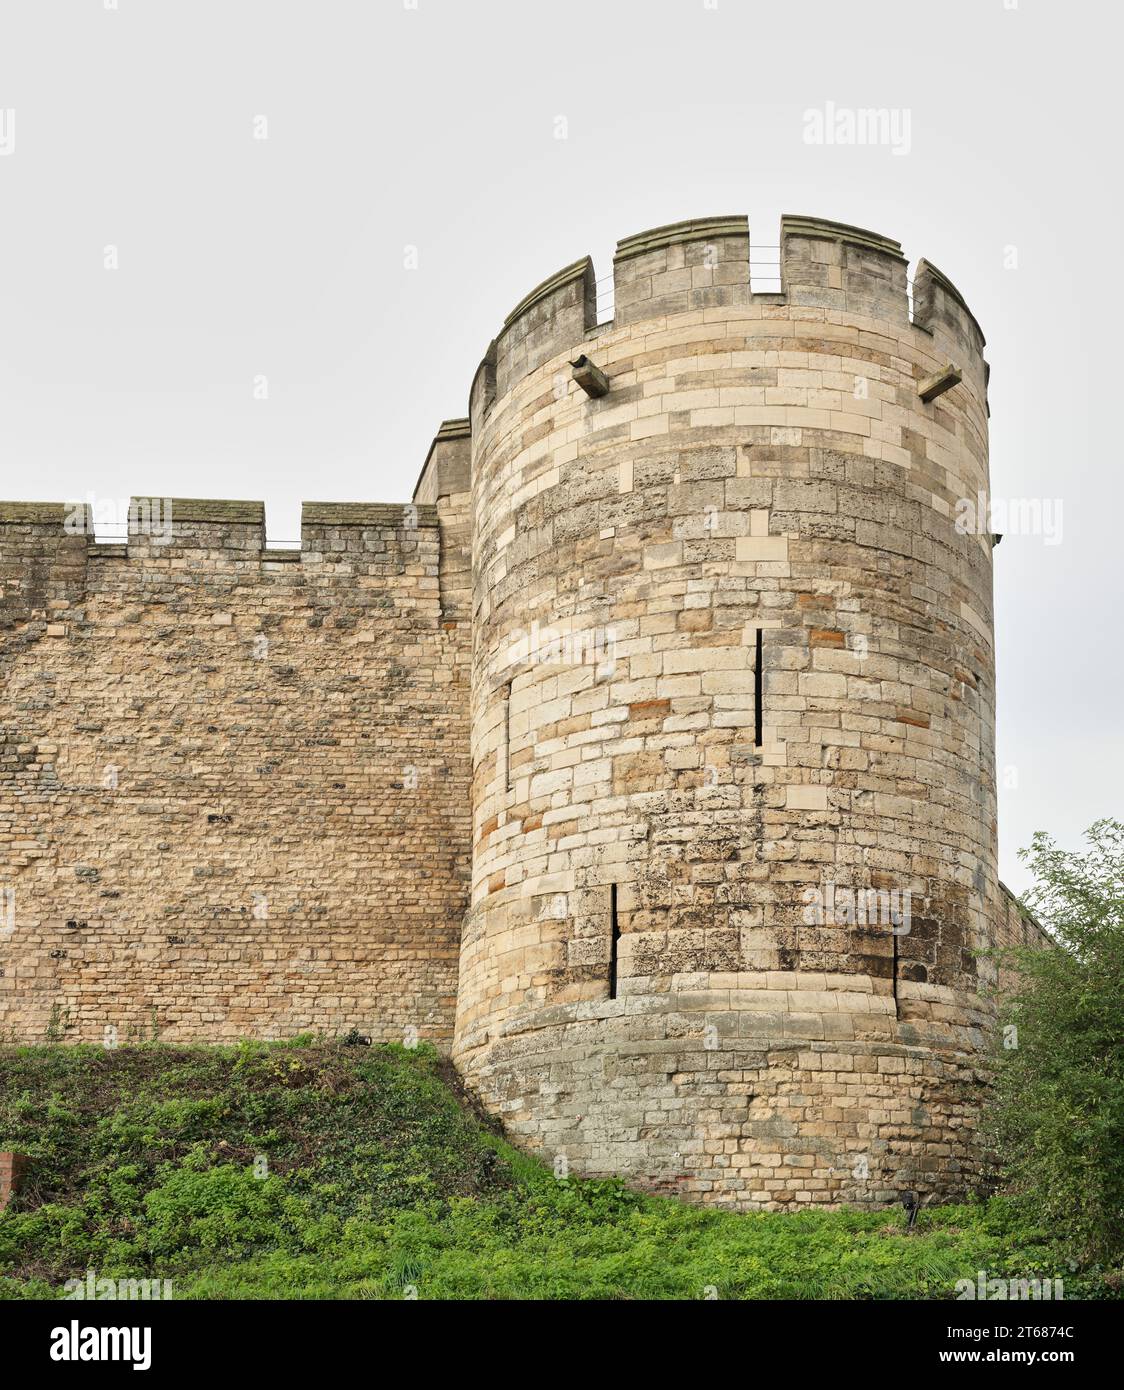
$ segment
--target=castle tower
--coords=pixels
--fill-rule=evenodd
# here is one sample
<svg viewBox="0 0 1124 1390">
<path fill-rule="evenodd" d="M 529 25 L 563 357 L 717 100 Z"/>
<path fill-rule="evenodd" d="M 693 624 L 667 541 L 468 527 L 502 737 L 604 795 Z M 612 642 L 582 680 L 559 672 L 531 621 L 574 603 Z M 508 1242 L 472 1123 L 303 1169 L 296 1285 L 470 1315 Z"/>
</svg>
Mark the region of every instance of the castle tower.
<svg viewBox="0 0 1124 1390">
<path fill-rule="evenodd" d="M 899 243 L 856 228 L 798 216 L 782 221 L 782 293 L 751 294 L 747 220 L 731 216 L 658 228 L 620 242 L 614 261 L 615 319 L 597 325 L 592 263 L 582 259 L 538 287 L 511 313 L 477 373 L 471 392 L 474 652 L 472 677 L 473 845 L 471 904 L 463 932 L 454 1056 L 466 1080 L 520 1141 L 584 1174 L 618 1173 L 642 1185 L 731 1206 L 892 1201 L 904 1188 L 950 1197 L 971 1186 L 990 976 L 973 952 L 993 942 L 1003 910 L 996 865 L 992 536 L 957 526 L 957 500 L 988 493 L 986 369 L 981 331 L 957 289 L 926 260 L 916 267 L 912 307 Z M 573 378 L 570 364 L 585 355 L 607 378 L 608 393 L 589 396 Z"/>
</svg>

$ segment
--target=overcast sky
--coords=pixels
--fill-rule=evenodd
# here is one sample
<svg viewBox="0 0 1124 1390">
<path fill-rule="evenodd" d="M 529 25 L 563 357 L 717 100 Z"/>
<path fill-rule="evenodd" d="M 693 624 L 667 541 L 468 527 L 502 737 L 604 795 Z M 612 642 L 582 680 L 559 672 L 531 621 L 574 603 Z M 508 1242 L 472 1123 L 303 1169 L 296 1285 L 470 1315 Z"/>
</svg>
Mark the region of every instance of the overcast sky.
<svg viewBox="0 0 1124 1390">
<path fill-rule="evenodd" d="M 296 540 L 301 499 L 406 501 L 440 420 L 465 414 L 471 374 L 504 316 L 535 283 L 588 251 L 605 276 L 618 238 L 670 220 L 747 212 L 754 242 L 776 244 L 782 211 L 855 223 L 899 239 L 912 264 L 926 255 L 960 287 L 985 330 L 991 367 L 992 483 L 997 498 L 1062 500 L 1062 538 L 1008 535 L 996 553 L 1001 873 L 1013 888 L 1028 886 L 1014 853 L 1040 827 L 1070 846 L 1096 817 L 1121 813 L 1121 458 L 1110 420 L 1121 410 L 1120 78 L 1115 6 L 1066 0 L 946 0 L 940 7 L 890 0 L 749 3 L 745 0 L 122 0 L 0 0 L 0 499 L 126 498 L 132 493 L 265 499 L 270 540 Z M 892 112 L 893 137 L 882 144 L 809 144 L 810 112 Z"/>
</svg>

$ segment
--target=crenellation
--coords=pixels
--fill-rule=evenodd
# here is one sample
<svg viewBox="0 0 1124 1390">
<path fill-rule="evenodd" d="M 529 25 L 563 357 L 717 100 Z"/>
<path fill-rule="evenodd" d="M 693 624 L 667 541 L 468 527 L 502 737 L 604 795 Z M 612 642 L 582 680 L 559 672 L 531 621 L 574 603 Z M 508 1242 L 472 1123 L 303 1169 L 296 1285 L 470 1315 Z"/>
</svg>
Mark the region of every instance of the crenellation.
<svg viewBox="0 0 1124 1390">
<path fill-rule="evenodd" d="M 495 373 L 497 393 L 501 395 L 529 372 L 583 341 L 596 325 L 596 292 L 592 260 L 587 256 L 551 276 L 523 299 L 508 316 L 496 341 Z"/>
<path fill-rule="evenodd" d="M 624 239 L 618 243 L 614 260 L 614 329 L 639 320 L 653 320 L 683 311 L 748 304 L 750 295 L 748 219 L 743 216 L 707 219 L 677 223 Z"/>
<path fill-rule="evenodd" d="M 88 560 L 88 536 L 91 531 L 89 508 L 85 504 L 74 508 L 58 503 L 20 503 L 0 502 L 0 633 L 15 631 L 14 637 L 5 638 L 5 647 L 22 648 L 36 636 L 66 623 L 59 616 L 80 602 L 85 591 Z M 0 671 L 3 667 L 4 651 L 0 650 Z"/>
<path fill-rule="evenodd" d="M 914 281 L 914 323 L 936 337 L 939 329 L 943 329 L 946 337 L 953 346 L 961 346 L 967 361 L 974 362 L 980 358 L 986 344 L 983 332 L 963 297 L 949 279 L 930 262 L 924 258 L 919 261 Z"/>
<path fill-rule="evenodd" d="M 781 223 L 781 291 L 788 305 L 841 310 L 862 317 L 897 324 L 908 323 L 909 315 L 906 280 L 907 264 L 898 242 L 865 230 L 820 219 L 786 216 Z"/>
<path fill-rule="evenodd" d="M 489 345 L 477 369 L 470 387 L 469 398 L 469 418 L 471 431 L 478 434 L 483 427 L 488 412 L 496 396 L 497 368 L 498 348 L 494 339 Z"/>
</svg>

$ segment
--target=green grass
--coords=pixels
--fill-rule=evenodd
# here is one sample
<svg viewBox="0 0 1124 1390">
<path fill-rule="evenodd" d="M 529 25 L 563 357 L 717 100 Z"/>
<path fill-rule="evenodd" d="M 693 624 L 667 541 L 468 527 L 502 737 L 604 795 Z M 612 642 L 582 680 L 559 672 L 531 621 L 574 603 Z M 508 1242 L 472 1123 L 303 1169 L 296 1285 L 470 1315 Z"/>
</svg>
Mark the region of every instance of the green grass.
<svg viewBox="0 0 1124 1390">
<path fill-rule="evenodd" d="M 735 1298 L 866 1299 L 953 1297 L 956 1280 L 975 1276 L 1064 1278 L 1067 1298 L 1113 1295 L 1117 1281 L 1095 1270 L 1072 1269 L 1058 1243 L 1002 1202 L 926 1210 L 910 1234 L 899 1210 L 737 1214 L 706 1210 L 630 1191 L 617 1181 L 558 1181 L 548 1168 L 514 1151 L 461 1101 L 447 1067 L 429 1049 L 297 1044 L 229 1048 L 0 1048 L 0 1147 L 30 1154 L 35 1163 L 25 1188 L 0 1218 L 0 1298 L 59 1298 L 65 1280 L 76 1277 L 172 1279 L 176 1299 L 348 1298 L 659 1299 Z"/>
</svg>

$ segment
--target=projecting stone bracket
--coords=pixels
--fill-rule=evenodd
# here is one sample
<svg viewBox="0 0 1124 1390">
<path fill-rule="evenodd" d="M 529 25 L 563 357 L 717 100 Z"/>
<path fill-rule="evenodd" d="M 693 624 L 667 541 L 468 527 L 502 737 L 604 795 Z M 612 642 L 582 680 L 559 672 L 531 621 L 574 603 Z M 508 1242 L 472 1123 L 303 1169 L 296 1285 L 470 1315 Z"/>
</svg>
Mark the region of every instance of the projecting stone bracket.
<svg viewBox="0 0 1124 1390">
<path fill-rule="evenodd" d="M 585 354 L 570 362 L 573 378 L 591 398 L 603 397 L 609 392 L 610 386 L 608 378 Z"/>
<path fill-rule="evenodd" d="M 922 380 L 918 388 L 918 393 L 922 402 L 929 403 L 962 381 L 962 373 L 960 368 L 950 362 L 940 371 Z"/>
</svg>

